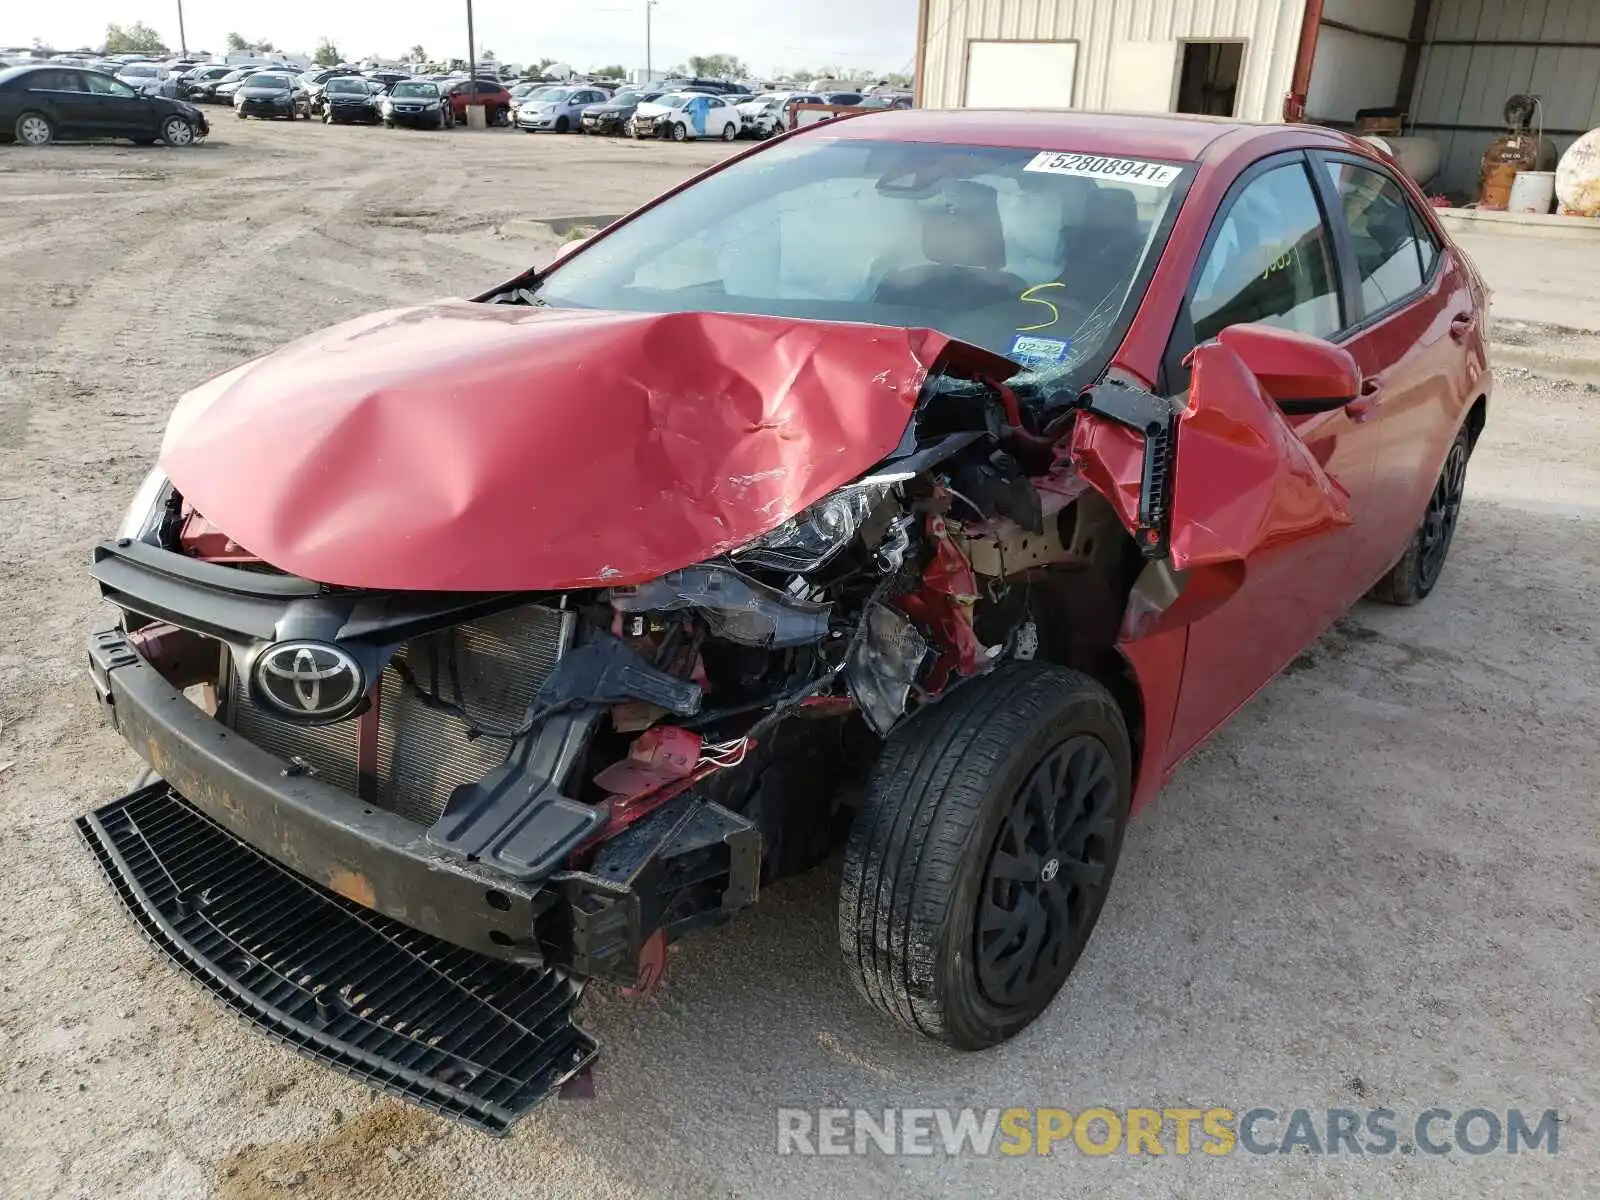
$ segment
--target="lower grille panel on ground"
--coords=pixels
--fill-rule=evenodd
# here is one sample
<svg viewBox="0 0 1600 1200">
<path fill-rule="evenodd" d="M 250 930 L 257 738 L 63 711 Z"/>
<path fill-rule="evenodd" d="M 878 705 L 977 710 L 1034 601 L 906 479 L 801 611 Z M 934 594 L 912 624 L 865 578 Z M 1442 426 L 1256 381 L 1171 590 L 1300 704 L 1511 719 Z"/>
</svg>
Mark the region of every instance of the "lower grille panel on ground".
<svg viewBox="0 0 1600 1200">
<path fill-rule="evenodd" d="M 497 1134 L 595 1058 L 596 1043 L 570 1020 L 577 989 L 560 971 L 523 968 L 451 945 L 356 905 L 292 873 L 238 840 L 159 781 L 79 819 L 79 831 L 146 936 L 165 954 L 256 1027 L 316 1060 L 382 1090 Z"/>
</svg>

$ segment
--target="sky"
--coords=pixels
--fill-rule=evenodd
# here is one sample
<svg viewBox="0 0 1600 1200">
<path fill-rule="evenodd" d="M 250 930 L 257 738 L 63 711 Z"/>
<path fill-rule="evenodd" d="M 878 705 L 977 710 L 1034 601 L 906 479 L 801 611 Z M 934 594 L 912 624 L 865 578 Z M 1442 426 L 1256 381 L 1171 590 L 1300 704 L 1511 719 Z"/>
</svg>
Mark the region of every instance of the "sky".
<svg viewBox="0 0 1600 1200">
<path fill-rule="evenodd" d="M 659 0 L 652 14 L 651 60 L 657 70 L 680 63 L 693 54 L 733 53 L 762 76 L 784 69 L 839 66 L 882 73 L 907 71 L 915 50 L 916 0 Z M 270 4 L 243 3 L 239 0 L 183 0 L 187 46 L 222 53 L 228 32 L 273 42 L 279 50 L 310 52 L 327 36 L 347 58 L 397 57 L 419 43 L 435 58 L 466 57 L 465 1 L 457 0 L 275 0 Z M 584 70 L 617 62 L 631 69 L 645 66 L 645 0 L 473 0 L 477 47 L 491 49 L 500 61 L 526 63 L 548 57 Z M 46 5 L 20 2 L 0 4 L 0 46 L 28 46 L 37 38 L 60 49 L 100 45 L 107 24 L 141 21 L 155 28 L 171 48 L 178 48 L 178 0 L 67 0 Z"/>
</svg>

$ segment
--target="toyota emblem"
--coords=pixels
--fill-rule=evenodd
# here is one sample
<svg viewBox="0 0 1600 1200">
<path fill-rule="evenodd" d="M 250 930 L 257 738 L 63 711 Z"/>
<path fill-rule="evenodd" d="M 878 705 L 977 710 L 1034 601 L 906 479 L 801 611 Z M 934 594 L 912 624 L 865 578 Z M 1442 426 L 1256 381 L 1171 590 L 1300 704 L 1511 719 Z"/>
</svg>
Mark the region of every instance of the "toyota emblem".
<svg viewBox="0 0 1600 1200">
<path fill-rule="evenodd" d="M 254 670 L 256 689 L 261 699 L 286 716 L 304 721 L 327 722 L 347 716 L 358 706 L 366 691 L 363 671 L 357 661 L 338 646 L 322 642 L 290 641 L 271 646 L 258 658 Z"/>
</svg>

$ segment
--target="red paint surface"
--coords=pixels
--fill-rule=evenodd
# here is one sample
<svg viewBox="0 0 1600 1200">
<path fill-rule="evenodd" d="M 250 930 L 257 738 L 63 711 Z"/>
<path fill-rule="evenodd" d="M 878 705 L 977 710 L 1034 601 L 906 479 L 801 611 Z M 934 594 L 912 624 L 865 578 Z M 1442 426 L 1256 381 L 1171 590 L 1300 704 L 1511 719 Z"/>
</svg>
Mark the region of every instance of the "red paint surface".
<svg viewBox="0 0 1600 1200">
<path fill-rule="evenodd" d="M 160 462 L 188 501 L 240 545 L 282 570 L 336 585 L 421 590 L 542 590 L 641 582 L 744 545 L 865 471 L 896 447 L 930 367 L 942 359 L 968 371 L 1004 361 L 935 332 L 738 315 L 595 312 L 447 302 L 371 315 L 304 339 L 197 388 L 178 404 Z"/>
</svg>

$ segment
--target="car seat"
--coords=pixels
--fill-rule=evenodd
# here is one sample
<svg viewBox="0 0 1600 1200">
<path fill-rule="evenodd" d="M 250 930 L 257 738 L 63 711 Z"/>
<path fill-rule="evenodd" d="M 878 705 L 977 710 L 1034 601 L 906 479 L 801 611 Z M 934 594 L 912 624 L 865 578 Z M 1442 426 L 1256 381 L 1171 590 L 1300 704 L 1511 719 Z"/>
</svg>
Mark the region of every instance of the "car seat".
<svg viewBox="0 0 1600 1200">
<path fill-rule="evenodd" d="M 1006 270 L 1006 247 L 995 188 L 970 181 L 948 181 L 933 203 L 917 205 L 922 219 L 922 249 L 929 262 L 889 271 L 877 286 L 873 299 L 880 303 L 943 310 L 958 310 L 982 307 L 1018 298 L 1028 285 L 1021 277 Z"/>
<path fill-rule="evenodd" d="M 1068 295 L 1092 308 L 1128 284 L 1144 246 L 1145 230 L 1139 219 L 1136 198 L 1127 188 L 1098 186 L 1086 199 L 1081 220 L 1067 228 L 1063 235 L 1065 265 L 1062 278 Z"/>
</svg>

